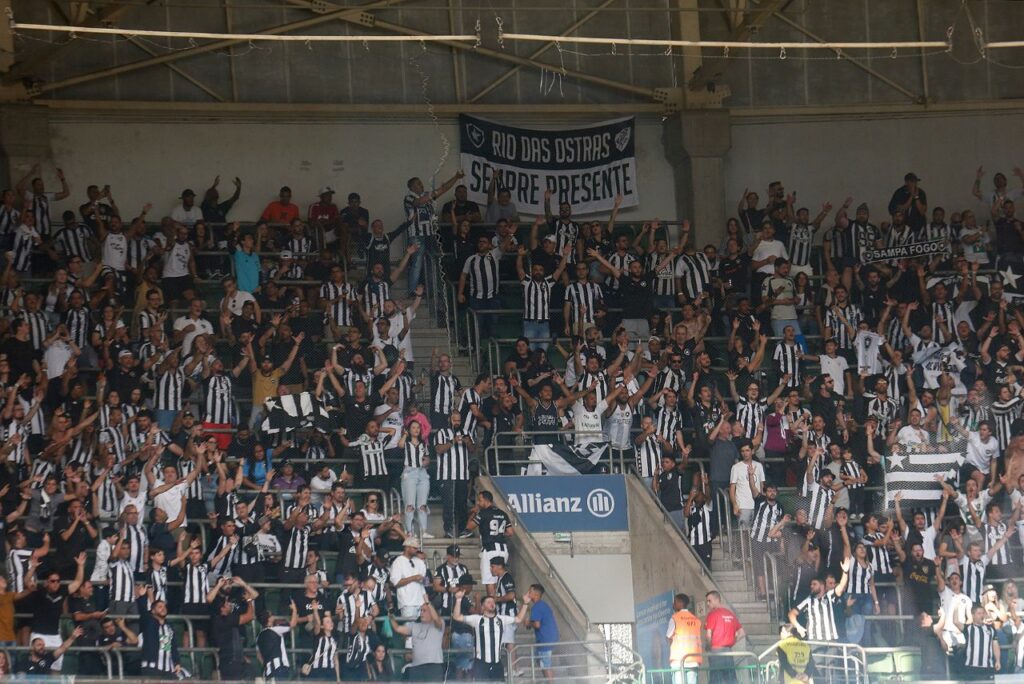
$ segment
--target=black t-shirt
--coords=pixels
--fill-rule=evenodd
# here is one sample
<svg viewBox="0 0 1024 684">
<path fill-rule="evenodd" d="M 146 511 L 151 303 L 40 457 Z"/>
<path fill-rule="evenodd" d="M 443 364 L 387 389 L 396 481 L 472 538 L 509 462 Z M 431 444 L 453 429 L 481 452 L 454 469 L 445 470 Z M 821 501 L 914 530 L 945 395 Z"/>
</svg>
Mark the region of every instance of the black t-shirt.
<svg viewBox="0 0 1024 684">
<path fill-rule="evenodd" d="M 743 252 L 734 257 L 723 256 L 720 261 L 719 276 L 727 293 L 736 293 L 746 291 L 749 275 L 751 258 L 747 253 Z"/>
<path fill-rule="evenodd" d="M 176 554 L 176 543 L 174 538 L 168 528 L 168 523 L 152 523 L 149 528 L 148 538 L 151 551 L 155 549 L 159 549 L 163 550 L 166 558 L 173 558 Z"/>
<path fill-rule="evenodd" d="M 345 408 L 343 425 L 346 431 L 346 436 L 350 442 L 356 439 L 365 432 L 366 425 L 372 417 L 373 407 L 373 403 L 368 400 L 360 402 L 351 396 L 345 396 L 343 400 Z"/>
<path fill-rule="evenodd" d="M 44 675 L 48 676 L 52 674 L 51 668 L 55 660 L 52 653 L 47 652 L 36 661 L 27 655 L 20 660 L 16 672 L 32 675 Z"/>
<path fill-rule="evenodd" d="M 369 215 L 368 210 L 360 206 L 354 209 L 348 206 L 344 206 L 339 213 L 339 218 L 340 222 L 351 227 L 358 227 L 361 219 L 364 223 L 369 224 Z"/>
<path fill-rule="evenodd" d="M 220 649 L 220 657 L 224 660 L 242 660 L 242 643 L 239 628 L 240 616 L 236 611 L 226 616 L 221 615 L 218 609 L 211 617 L 210 621 L 211 633 L 214 645 Z"/>
<path fill-rule="evenodd" d="M 111 391 L 117 391 L 123 402 L 127 401 L 134 389 L 141 387 L 141 368 L 135 367 L 126 371 L 119 364 L 107 374 L 109 387 Z M 115 355 L 111 354 L 112 358 L 116 359 Z"/>
<path fill-rule="evenodd" d="M 94 643 L 97 639 L 100 633 L 100 624 L 98 619 L 92 618 L 75 624 L 82 627 L 85 632 L 79 643 L 83 645 Z M 69 601 L 69 612 L 73 614 L 77 612 L 86 613 L 95 612 L 97 609 L 93 598 L 73 597 Z"/>
<path fill-rule="evenodd" d="M 905 584 L 912 592 L 918 605 L 918 610 L 929 610 L 931 604 L 937 596 L 936 579 L 936 567 L 934 562 L 926 558 L 917 561 L 912 558 L 908 557 L 903 566 L 903 575 Z"/>
<path fill-rule="evenodd" d="M 70 537 L 65 541 L 62 536 L 58 537 L 58 545 L 61 550 L 60 554 L 63 558 L 62 566 L 70 565 L 78 554 L 92 548 L 95 541 L 89 534 L 84 522 L 80 522 L 76 526 Z M 73 521 L 68 517 L 64 517 L 56 526 L 56 532 L 62 533 L 70 528 Z"/>
<path fill-rule="evenodd" d="M 257 444 L 257 440 L 251 432 L 249 437 L 243 440 L 238 438 L 237 436 L 233 437 L 227 448 L 227 453 L 228 459 L 232 459 L 242 461 L 253 453 L 253 450 Z"/>
<path fill-rule="evenodd" d="M 659 488 L 659 498 L 666 510 L 671 511 L 682 510 L 683 506 L 682 500 L 683 494 L 681 487 L 682 477 L 674 470 L 660 473 L 658 478 Z"/>
<path fill-rule="evenodd" d="M 480 209 L 478 204 L 469 200 L 452 200 L 443 205 L 441 215 L 441 220 L 446 221 L 450 220 L 451 211 L 454 208 L 457 219 L 472 213 L 481 214 Z"/>
<path fill-rule="evenodd" d="M 545 275 L 552 275 L 557 268 L 561 258 L 560 255 L 554 253 L 550 254 L 545 251 L 541 245 L 531 252 L 530 257 L 531 261 L 531 265 L 539 265 L 543 266 Z"/>
<path fill-rule="evenodd" d="M 492 550 L 495 544 L 507 544 L 507 538 L 504 531 L 511 526 L 511 521 L 505 512 L 495 506 L 479 510 L 476 517 L 476 522 L 481 534 L 481 543 L 485 550 Z"/>
<path fill-rule="evenodd" d="M 33 615 L 32 628 L 35 633 L 54 635 L 59 634 L 59 623 L 64 610 L 65 600 L 68 596 L 67 589 L 62 585 L 56 593 L 50 593 L 44 588 L 38 588 L 32 598 L 32 611 Z"/>
<path fill-rule="evenodd" d="M 622 276 L 619 280 L 619 294 L 622 306 L 625 311 L 623 318 L 640 318 L 647 319 L 653 309 L 653 285 L 656 277 L 650 273 L 645 273 L 638 280 L 629 275 Z"/>
<path fill-rule="evenodd" d="M 32 362 L 38 358 L 38 353 L 33 346 L 31 340 L 22 341 L 12 337 L 0 344 L 0 352 L 7 354 L 10 367 L 10 378 L 17 379 L 24 373 L 34 377 Z"/>
</svg>

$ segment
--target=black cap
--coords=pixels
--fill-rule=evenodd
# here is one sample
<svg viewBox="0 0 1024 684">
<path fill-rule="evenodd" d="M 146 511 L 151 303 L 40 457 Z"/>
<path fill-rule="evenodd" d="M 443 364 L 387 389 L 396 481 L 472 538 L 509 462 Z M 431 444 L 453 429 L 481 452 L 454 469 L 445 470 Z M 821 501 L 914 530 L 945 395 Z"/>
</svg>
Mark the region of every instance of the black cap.
<svg viewBox="0 0 1024 684">
<path fill-rule="evenodd" d="M 184 189 L 181 194 L 181 198 L 190 197 L 194 197 L 195 195 L 194 191 L 190 189 Z"/>
<path fill-rule="evenodd" d="M 453 544 L 446 547 L 446 554 L 450 556 L 459 557 L 461 554 L 461 550 L 459 546 L 455 544 Z"/>
<path fill-rule="evenodd" d="M 457 583 L 458 586 L 472 586 L 476 583 L 471 574 L 467 572 L 460 576 Z"/>
<path fill-rule="evenodd" d="M 914 172 L 908 172 L 904 177 L 905 182 L 917 182 L 921 180 L 921 178 L 917 176 Z"/>
</svg>

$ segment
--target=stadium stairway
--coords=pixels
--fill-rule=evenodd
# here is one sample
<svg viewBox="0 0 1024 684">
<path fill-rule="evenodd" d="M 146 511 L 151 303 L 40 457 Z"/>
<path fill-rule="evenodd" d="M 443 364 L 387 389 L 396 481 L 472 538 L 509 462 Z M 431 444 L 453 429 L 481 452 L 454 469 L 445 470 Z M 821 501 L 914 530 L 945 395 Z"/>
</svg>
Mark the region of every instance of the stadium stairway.
<svg viewBox="0 0 1024 684">
<path fill-rule="evenodd" d="M 765 601 L 757 599 L 754 588 L 754 578 L 746 571 L 735 567 L 730 557 L 716 558 L 712 557 L 712 578 L 731 608 L 737 615 L 747 634 L 750 650 L 759 653 L 776 642 L 778 638 L 778 623 L 772 620 Z"/>
</svg>

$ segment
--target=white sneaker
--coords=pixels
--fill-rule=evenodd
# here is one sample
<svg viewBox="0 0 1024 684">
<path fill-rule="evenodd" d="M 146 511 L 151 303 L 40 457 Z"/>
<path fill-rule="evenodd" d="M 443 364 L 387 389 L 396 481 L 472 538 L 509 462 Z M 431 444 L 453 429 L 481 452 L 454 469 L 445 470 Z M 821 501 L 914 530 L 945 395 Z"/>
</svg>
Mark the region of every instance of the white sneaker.
<svg viewBox="0 0 1024 684">
<path fill-rule="evenodd" d="M 436 536 L 427 532 L 421 532 L 421 537 L 425 539 L 432 539 Z"/>
</svg>

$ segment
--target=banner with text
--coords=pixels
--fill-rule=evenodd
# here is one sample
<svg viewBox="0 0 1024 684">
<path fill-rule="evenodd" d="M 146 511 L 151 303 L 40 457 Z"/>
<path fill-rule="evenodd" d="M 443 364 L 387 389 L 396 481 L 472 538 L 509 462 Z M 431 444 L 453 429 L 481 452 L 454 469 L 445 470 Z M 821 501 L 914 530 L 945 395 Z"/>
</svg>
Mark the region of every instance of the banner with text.
<svg viewBox="0 0 1024 684">
<path fill-rule="evenodd" d="M 564 476 L 548 475 L 544 476 L 501 476 L 492 478 L 505 495 L 511 508 L 518 514 L 524 525 L 530 532 L 620 531 L 629 529 L 624 475 L 586 475 Z"/>
<path fill-rule="evenodd" d="M 575 129 L 540 130 L 512 127 L 465 115 L 459 115 L 461 162 L 469 199 L 485 205 L 492 177 L 497 176 L 497 187 L 508 189 L 520 215 L 543 214 L 545 190 L 552 190 L 552 212 L 557 215 L 559 202 L 569 202 L 575 215 L 611 211 L 617 194 L 623 197 L 622 208 L 639 204 L 638 179 L 635 155 L 635 119 L 631 117 Z"/>
<path fill-rule="evenodd" d="M 948 242 L 944 240 L 932 240 L 934 241 L 916 242 L 879 249 L 867 249 L 862 252 L 861 259 L 864 264 L 899 259 L 911 259 L 919 257 L 926 257 L 942 253 L 948 249 Z"/>
</svg>

